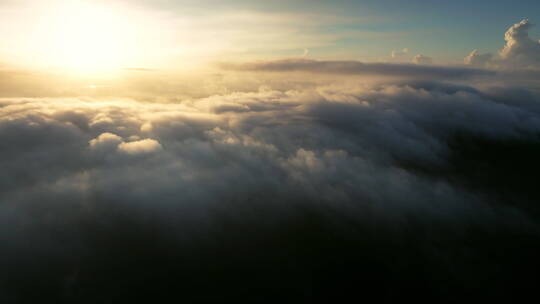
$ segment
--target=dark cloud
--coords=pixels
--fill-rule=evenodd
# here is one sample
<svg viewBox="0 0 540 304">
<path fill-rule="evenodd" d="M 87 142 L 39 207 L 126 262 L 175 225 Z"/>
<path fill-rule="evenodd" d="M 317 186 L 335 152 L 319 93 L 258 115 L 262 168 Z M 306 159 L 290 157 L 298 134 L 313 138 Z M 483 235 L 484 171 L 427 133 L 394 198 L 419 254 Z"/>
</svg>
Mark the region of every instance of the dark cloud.
<svg viewBox="0 0 540 304">
<path fill-rule="evenodd" d="M 239 92 L 169 104 L 81 99 L 0 99 L 0 238 L 2 245 L 0 263 L 0 298 L 3 303 L 73 303 L 166 301 L 203 302 L 234 300 L 253 302 L 275 302 L 284 298 L 301 301 L 379 298 L 381 302 L 407 298 L 440 302 L 464 299 L 514 299 L 534 292 L 540 250 L 539 209 L 540 194 L 535 184 L 540 143 L 540 100 L 533 90 L 507 86 L 477 87 L 433 81 L 409 81 L 371 85 L 330 83 L 287 90 L 263 88 L 256 92 Z M 281 71 L 329 71 L 333 73 L 392 73 L 447 79 L 489 73 L 481 70 L 401 65 L 298 60 L 243 65 L 234 69 Z"/>
<path fill-rule="evenodd" d="M 220 67 L 226 70 L 266 72 L 303 72 L 327 74 L 358 75 L 402 78 L 413 79 L 413 78 L 432 79 L 463 79 L 477 77 L 495 75 L 492 71 L 462 67 L 430 66 L 406 64 L 386 63 L 365 63 L 357 61 L 324 61 L 305 59 L 284 59 L 286 60 L 265 61 L 246 63 L 221 63 Z M 417 63 L 426 64 L 428 57 L 420 57 L 424 59 Z"/>
</svg>

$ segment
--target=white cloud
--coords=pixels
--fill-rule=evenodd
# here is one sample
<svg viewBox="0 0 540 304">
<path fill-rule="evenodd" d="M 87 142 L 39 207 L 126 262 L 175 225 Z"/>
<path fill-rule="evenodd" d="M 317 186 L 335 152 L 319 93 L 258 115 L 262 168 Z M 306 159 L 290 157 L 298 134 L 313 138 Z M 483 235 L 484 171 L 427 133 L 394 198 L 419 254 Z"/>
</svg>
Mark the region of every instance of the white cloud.
<svg viewBox="0 0 540 304">
<path fill-rule="evenodd" d="M 482 67 L 486 66 L 493 57 L 493 55 L 489 53 L 483 54 L 479 53 L 478 50 L 473 50 L 469 55 L 464 58 L 464 62 L 465 64 L 474 66 L 478 67 Z"/>
<path fill-rule="evenodd" d="M 115 134 L 106 132 L 100 135 L 96 138 L 89 141 L 90 147 L 94 149 L 100 148 L 113 148 L 117 146 L 119 146 L 117 145 L 123 142 L 123 141 L 121 137 Z"/>
<path fill-rule="evenodd" d="M 128 154 L 132 155 L 147 154 L 155 152 L 162 150 L 162 145 L 158 141 L 151 139 L 145 139 L 141 140 L 132 142 L 123 142 L 118 145 L 118 151 Z"/>
<path fill-rule="evenodd" d="M 540 42 L 532 40 L 529 36 L 529 30 L 534 25 L 528 21 L 530 20 L 522 20 L 522 21 L 512 26 L 505 34 L 506 45 L 504 47 L 500 52 L 501 58 L 506 61 L 507 64 L 514 67 L 519 67 L 540 66 Z"/>
<path fill-rule="evenodd" d="M 106 151 L 111 152 L 117 150 L 118 152 L 132 155 L 147 154 L 162 150 L 162 146 L 158 141 L 151 139 L 147 139 L 139 140 L 139 136 L 135 135 L 130 136 L 131 142 L 126 142 L 119 136 L 112 133 L 106 132 L 89 141 L 90 148 L 93 150 Z M 119 126 L 118 129 L 125 129 L 127 128 Z"/>
<path fill-rule="evenodd" d="M 506 32 L 504 36 L 506 43 L 504 47 L 498 52 L 497 56 L 493 56 L 489 53 L 481 54 L 476 50 L 472 51 L 469 55 L 464 58 L 464 63 L 469 65 L 478 66 L 484 66 L 496 68 L 509 69 L 540 68 L 540 41 L 534 41 L 529 36 L 529 30 L 534 26 L 529 20 L 525 19 L 511 26 Z"/>
</svg>

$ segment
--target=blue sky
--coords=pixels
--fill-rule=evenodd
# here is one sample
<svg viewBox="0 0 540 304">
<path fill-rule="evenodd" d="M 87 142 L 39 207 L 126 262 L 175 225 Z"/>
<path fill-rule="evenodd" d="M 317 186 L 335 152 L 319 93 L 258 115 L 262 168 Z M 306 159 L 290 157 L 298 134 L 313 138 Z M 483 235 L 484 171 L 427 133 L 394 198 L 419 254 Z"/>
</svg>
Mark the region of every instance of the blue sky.
<svg viewBox="0 0 540 304">
<path fill-rule="evenodd" d="M 378 14 L 390 17 L 390 20 L 386 26 L 395 30 L 408 29 L 416 33 L 412 43 L 427 51 L 441 52 L 448 48 L 449 53 L 462 52 L 472 47 L 486 51 L 490 51 L 500 47 L 504 43 L 503 34 L 511 25 L 525 18 L 529 18 L 533 22 L 540 22 L 540 1 L 526 0 L 509 2 L 500 0 L 484 1 L 468 1 L 460 0 L 450 1 L 434 0 L 428 1 L 422 0 L 400 1 L 393 0 L 369 1 L 351 1 L 360 7 L 365 4 Z M 533 37 L 537 36 L 539 29 L 535 28 L 531 33 Z"/>
<path fill-rule="evenodd" d="M 315 10 L 319 12 L 333 12 L 337 14 L 360 16 L 375 17 L 374 22 L 349 25 L 358 29 L 380 32 L 404 32 L 391 39 L 365 39 L 357 40 L 347 39 L 340 42 L 347 47 L 357 47 L 367 49 L 360 55 L 376 56 L 388 49 L 410 48 L 412 52 L 420 52 L 450 59 L 456 59 L 476 48 L 485 52 L 496 52 L 504 43 L 504 32 L 512 25 L 527 17 L 532 23 L 540 22 L 540 1 L 528 0 L 515 1 L 511 2 L 501 0 L 483 1 L 474 1 L 456 0 L 452 1 L 434 0 L 411 0 L 407 1 L 391 0 L 359 0 L 355 1 L 318 1 L 317 5 L 312 1 L 298 1 L 292 5 L 293 9 Z M 538 39 L 540 35 L 540 30 L 536 26 L 531 32 L 532 37 Z M 280 7 L 285 10 L 285 5 Z"/>
<path fill-rule="evenodd" d="M 327 24 L 317 29 L 324 33 L 334 33 L 340 30 L 357 30 L 381 33 L 380 37 L 364 37 L 360 39 L 346 37 L 337 41 L 334 45 L 310 51 L 314 54 L 325 54 L 336 53 L 336 49 L 348 49 L 347 54 L 376 58 L 385 55 L 393 49 L 408 48 L 413 52 L 419 52 L 446 59 L 458 60 L 475 48 L 485 52 L 496 52 L 504 43 L 504 32 L 512 25 L 526 18 L 533 22 L 540 22 L 540 1 L 530 0 L 513 1 L 493 0 L 470 1 L 462 0 L 447 1 L 439 0 L 337 0 L 333 1 L 321 0 L 233 1 L 192 1 L 188 0 L 178 1 L 159 0 L 155 1 L 139 0 L 149 6 L 168 10 L 189 11 L 193 10 L 208 11 L 223 11 L 250 10 L 269 13 L 308 13 L 334 15 L 338 17 L 366 17 L 368 21 L 351 24 Z M 532 38 L 540 36 L 539 28 L 534 28 L 531 33 Z M 386 37 L 391 33 L 396 33 L 391 37 Z"/>
</svg>

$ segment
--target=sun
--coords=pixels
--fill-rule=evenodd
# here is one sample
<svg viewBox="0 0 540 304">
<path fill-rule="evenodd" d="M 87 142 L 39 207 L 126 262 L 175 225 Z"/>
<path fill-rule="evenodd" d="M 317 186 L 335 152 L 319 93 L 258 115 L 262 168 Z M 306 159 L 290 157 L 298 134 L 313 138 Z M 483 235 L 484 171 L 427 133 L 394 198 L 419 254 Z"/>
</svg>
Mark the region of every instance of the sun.
<svg viewBox="0 0 540 304">
<path fill-rule="evenodd" d="M 137 20 L 131 20 L 117 8 L 84 1 L 65 1 L 58 4 L 42 15 L 38 36 L 42 48 L 39 55 L 41 60 L 49 65 L 82 72 L 100 71 L 114 69 L 129 65 L 131 59 L 137 44 L 136 29 L 134 25 Z"/>
<path fill-rule="evenodd" d="M 103 77 L 116 76 L 124 76 L 135 68 L 148 70 L 185 69 L 203 64 L 219 50 L 224 49 L 227 44 L 214 32 L 212 23 L 202 26 L 192 17 L 181 14 L 173 14 L 166 10 L 148 7 L 140 1 L 98 0 L 26 0 L 17 2 L 8 9 L 0 9 L 0 33 L 4 38 L 0 46 L 0 62 L 5 59 L 17 67 L 42 71 L 52 71 L 60 74 Z"/>
</svg>

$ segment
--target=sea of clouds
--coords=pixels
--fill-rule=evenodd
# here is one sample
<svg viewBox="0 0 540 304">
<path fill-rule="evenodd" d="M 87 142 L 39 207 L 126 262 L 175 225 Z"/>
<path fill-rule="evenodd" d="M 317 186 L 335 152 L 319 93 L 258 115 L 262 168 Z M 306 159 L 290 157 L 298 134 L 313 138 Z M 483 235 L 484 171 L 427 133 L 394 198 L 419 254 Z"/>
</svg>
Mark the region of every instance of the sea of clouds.
<svg viewBox="0 0 540 304">
<path fill-rule="evenodd" d="M 240 73 L 246 80 L 259 74 L 275 79 L 254 90 L 224 92 L 172 102 L 149 102 L 137 99 L 74 97 L 5 97 L 0 100 L 0 297 L 1 303 L 100 303 L 175 299 L 189 302 L 231 299 L 259 302 L 289 300 L 341 299 L 352 296 L 390 301 L 408 296 L 438 301 L 462 299 L 514 298 L 534 292 L 540 246 L 540 192 L 536 183 L 540 165 L 540 95 L 535 78 L 538 51 L 521 32 L 531 24 L 524 20 L 506 33 L 507 43 L 497 59 L 496 68 L 348 62 L 293 59 L 265 62 L 220 64 L 224 73 Z M 465 62 L 475 65 L 488 57 L 472 53 Z M 364 82 L 359 76 L 380 76 L 378 82 Z M 282 83 L 288 77 L 304 80 L 288 86 Z M 501 64 L 517 58 L 510 68 Z"/>
</svg>

